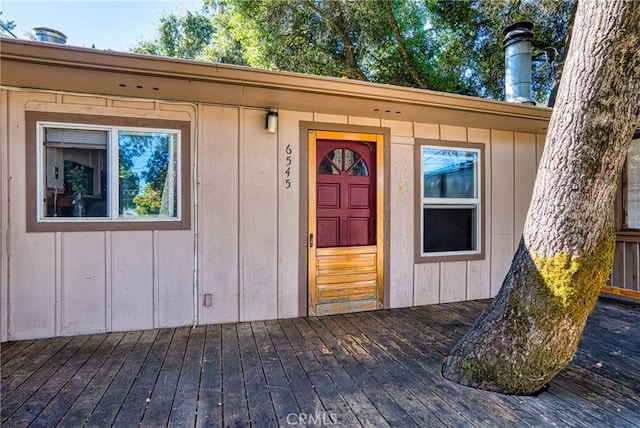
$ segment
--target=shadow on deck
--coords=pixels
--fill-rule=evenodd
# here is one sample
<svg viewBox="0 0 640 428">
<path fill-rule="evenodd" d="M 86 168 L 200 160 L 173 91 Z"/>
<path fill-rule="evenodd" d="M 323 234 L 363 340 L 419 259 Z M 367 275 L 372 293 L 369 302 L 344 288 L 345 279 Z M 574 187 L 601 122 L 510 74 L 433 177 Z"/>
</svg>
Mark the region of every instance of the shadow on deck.
<svg viewBox="0 0 640 428">
<path fill-rule="evenodd" d="M 640 307 L 602 299 L 591 315 L 574 361 L 552 381 L 548 389 L 536 397 L 515 397 L 475 390 L 446 381 L 439 373 L 445 355 L 488 302 L 479 301 L 321 317 L 104 334 L 6 343 L 2 345 L 1 426 L 38 426 L 170 426 L 179 427 L 206 426 L 390 426 L 394 427 L 481 426 L 504 427 L 524 426 L 627 427 L 640 425 Z"/>
</svg>

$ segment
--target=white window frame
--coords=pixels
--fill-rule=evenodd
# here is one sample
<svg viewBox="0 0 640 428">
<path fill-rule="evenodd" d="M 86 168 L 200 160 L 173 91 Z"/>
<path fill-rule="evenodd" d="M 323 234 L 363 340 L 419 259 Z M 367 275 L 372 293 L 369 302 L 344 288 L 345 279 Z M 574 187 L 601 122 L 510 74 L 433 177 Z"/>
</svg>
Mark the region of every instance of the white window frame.
<svg viewBox="0 0 640 428">
<path fill-rule="evenodd" d="M 419 238 L 420 258 L 456 256 L 479 255 L 482 251 L 482 226 L 483 222 L 482 215 L 482 184 L 483 158 L 481 149 L 464 146 L 458 146 L 421 144 L 419 150 L 419 163 L 420 167 L 419 174 L 419 194 L 422 201 L 420 209 L 420 233 Z M 473 152 L 477 153 L 477 163 L 474 169 L 474 182 L 475 198 L 424 198 L 424 176 L 423 163 L 424 149 L 430 149 Z M 475 250 L 429 252 L 424 252 L 424 235 L 425 229 L 424 208 L 475 208 L 476 217 L 474 226 Z"/>
<path fill-rule="evenodd" d="M 118 126 L 97 125 L 63 122 L 37 121 L 36 136 L 37 141 L 36 158 L 37 180 L 37 223 L 76 223 L 80 222 L 101 223 L 124 222 L 182 222 L 182 194 L 181 190 L 182 176 L 181 166 L 182 162 L 182 137 L 180 129 L 159 128 L 153 127 Z M 109 194 L 107 198 L 107 217 L 46 217 L 46 210 L 45 193 L 47 176 L 44 166 L 45 158 L 45 128 L 76 129 L 107 132 L 107 187 Z M 131 132 L 164 133 L 176 135 L 176 191 L 177 195 L 176 206 L 176 216 L 172 217 L 164 216 L 125 217 L 119 216 L 119 182 L 116 178 L 119 161 L 119 155 L 118 136 L 120 131 Z"/>
</svg>

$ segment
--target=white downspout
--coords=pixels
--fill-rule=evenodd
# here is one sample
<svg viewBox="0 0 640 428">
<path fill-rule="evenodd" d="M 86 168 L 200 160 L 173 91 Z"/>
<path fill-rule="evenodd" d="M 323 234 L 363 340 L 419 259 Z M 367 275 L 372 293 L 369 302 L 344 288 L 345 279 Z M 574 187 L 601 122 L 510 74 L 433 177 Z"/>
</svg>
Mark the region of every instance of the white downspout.
<svg viewBox="0 0 640 428">
<path fill-rule="evenodd" d="M 193 265 L 193 276 L 192 280 L 193 292 L 193 325 L 194 329 L 198 325 L 199 313 L 199 291 L 198 287 L 199 267 L 198 265 L 199 261 L 198 253 L 199 243 L 199 226 L 198 228 L 199 212 L 198 197 L 199 191 L 198 180 L 199 140 L 199 135 L 200 113 L 199 105 L 194 104 L 195 112 L 194 150 L 192 175 L 193 185 L 193 214 L 194 220 Z"/>
</svg>

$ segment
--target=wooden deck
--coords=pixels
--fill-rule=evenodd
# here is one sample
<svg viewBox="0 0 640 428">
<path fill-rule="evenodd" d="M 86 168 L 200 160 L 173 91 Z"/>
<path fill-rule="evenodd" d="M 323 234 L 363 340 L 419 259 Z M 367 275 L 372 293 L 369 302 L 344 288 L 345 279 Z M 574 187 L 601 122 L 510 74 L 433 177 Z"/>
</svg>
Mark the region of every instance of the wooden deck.
<svg viewBox="0 0 640 428">
<path fill-rule="evenodd" d="M 535 397 L 515 397 L 466 388 L 442 379 L 440 370 L 445 354 L 488 302 L 470 302 L 324 317 L 129 332 L 2 343 L 1 419 L 3 427 L 40 426 L 106 426 L 129 427 L 250 426 L 261 427 L 290 426 L 455 427 L 482 426 L 639 427 L 640 419 L 640 308 L 602 299 L 591 316 L 575 359 L 550 385 L 546 391 Z"/>
</svg>

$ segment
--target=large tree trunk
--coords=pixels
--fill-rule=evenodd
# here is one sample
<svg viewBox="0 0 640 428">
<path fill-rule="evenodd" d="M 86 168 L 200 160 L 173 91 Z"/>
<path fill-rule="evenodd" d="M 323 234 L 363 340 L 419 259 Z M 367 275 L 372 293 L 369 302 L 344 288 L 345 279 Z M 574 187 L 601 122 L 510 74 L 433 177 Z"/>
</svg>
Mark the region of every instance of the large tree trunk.
<svg viewBox="0 0 640 428">
<path fill-rule="evenodd" d="M 538 391 L 568 363 L 574 354 L 587 318 L 594 306 L 601 288 L 611 272 L 615 240 L 613 225 L 613 205 L 617 183 L 640 112 L 640 0 L 617 0 L 613 1 L 579 1 L 572 40 L 548 134 L 521 242 L 498 295 L 451 352 L 443 367 L 443 376 L 453 381 L 478 388 L 514 394 L 529 394 Z"/>
</svg>

